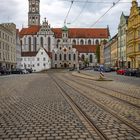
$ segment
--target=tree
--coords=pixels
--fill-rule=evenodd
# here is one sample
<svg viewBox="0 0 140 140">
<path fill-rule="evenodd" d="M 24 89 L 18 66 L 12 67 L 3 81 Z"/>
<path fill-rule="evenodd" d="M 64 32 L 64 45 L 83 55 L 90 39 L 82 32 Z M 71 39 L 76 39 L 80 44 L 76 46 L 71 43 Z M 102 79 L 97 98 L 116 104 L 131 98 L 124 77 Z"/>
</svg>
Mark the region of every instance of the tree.
<svg viewBox="0 0 140 140">
<path fill-rule="evenodd" d="M 100 45 L 98 45 L 96 49 L 96 53 L 97 63 L 100 63 Z"/>
</svg>

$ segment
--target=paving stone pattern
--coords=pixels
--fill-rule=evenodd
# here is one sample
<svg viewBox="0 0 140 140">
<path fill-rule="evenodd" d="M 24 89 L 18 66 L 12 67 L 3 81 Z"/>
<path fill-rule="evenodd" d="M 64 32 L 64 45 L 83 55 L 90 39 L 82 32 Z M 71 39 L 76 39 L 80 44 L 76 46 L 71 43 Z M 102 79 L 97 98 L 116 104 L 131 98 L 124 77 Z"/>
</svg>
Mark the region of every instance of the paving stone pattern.
<svg viewBox="0 0 140 140">
<path fill-rule="evenodd" d="M 57 87 L 55 86 L 53 81 L 48 76 L 41 74 L 36 75 L 32 75 L 15 77 L 4 78 L 0 79 L 0 88 L 3 90 L 0 90 L 0 140 L 53 140 L 57 139 L 64 140 L 93 140 L 92 136 L 80 120 L 73 111 L 71 107 L 60 93 Z"/>
<path fill-rule="evenodd" d="M 83 79 L 77 78 L 76 76 L 76 78 L 68 76 L 63 76 L 63 80 L 66 80 L 70 85 L 74 87 L 80 91 L 81 91 L 81 87 L 82 89 L 83 94 L 84 94 L 90 98 L 99 102 L 107 108 L 109 109 L 118 115 L 122 116 L 125 120 L 132 124 L 136 127 L 140 129 L 140 109 L 137 107 L 131 105 L 131 104 L 123 102 L 122 100 L 118 100 L 115 98 L 108 96 L 108 94 L 110 95 L 114 95 L 114 90 L 113 92 L 105 89 L 103 89 L 99 87 L 94 85 L 93 82 Z M 98 92 L 95 90 L 91 89 L 91 87 L 96 89 L 100 89 L 100 91 L 106 92 L 106 94 Z M 133 103 L 137 104 L 137 101 Z M 125 97 L 124 100 L 125 102 Z M 116 92 L 115 94 L 117 94 Z M 131 98 L 130 96 L 129 98 Z M 121 99 L 123 99 L 122 97 Z M 73 82 L 74 81 L 76 82 Z M 89 83 L 91 84 L 88 84 Z"/>
<path fill-rule="evenodd" d="M 59 84 L 61 85 L 61 86 L 67 93 L 77 104 L 93 121 L 96 126 L 105 134 L 108 139 L 113 140 L 139 140 L 140 138 L 140 133 L 139 133 L 132 129 L 121 121 L 117 119 L 117 118 L 113 116 L 109 113 L 100 107 L 95 103 L 79 93 L 61 81 L 57 79 Z"/>
</svg>

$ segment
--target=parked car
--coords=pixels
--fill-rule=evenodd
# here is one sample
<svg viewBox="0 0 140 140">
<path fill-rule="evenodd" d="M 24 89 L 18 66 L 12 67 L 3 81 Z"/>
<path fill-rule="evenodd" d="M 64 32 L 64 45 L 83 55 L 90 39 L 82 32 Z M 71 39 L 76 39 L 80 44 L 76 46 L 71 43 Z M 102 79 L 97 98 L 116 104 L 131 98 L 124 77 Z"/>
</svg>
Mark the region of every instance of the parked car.
<svg viewBox="0 0 140 140">
<path fill-rule="evenodd" d="M 31 69 L 25 69 L 30 73 L 32 73 L 34 71 Z"/>
<path fill-rule="evenodd" d="M 136 70 L 136 77 L 140 77 L 140 68 Z"/>
<path fill-rule="evenodd" d="M 103 70 L 105 72 L 111 72 L 111 68 L 109 67 L 104 67 Z"/>
<path fill-rule="evenodd" d="M 7 75 L 11 73 L 12 72 L 8 69 L 1 67 L 0 70 L 0 75 Z"/>
<path fill-rule="evenodd" d="M 126 69 L 120 69 L 116 71 L 117 74 L 124 75 L 126 71 Z"/>
<path fill-rule="evenodd" d="M 117 69 L 117 67 L 110 67 L 111 69 L 111 71 L 116 71 Z"/>
<path fill-rule="evenodd" d="M 29 72 L 25 69 L 21 69 L 23 75 L 24 74 L 28 74 Z"/>
<path fill-rule="evenodd" d="M 74 71 L 76 69 L 74 68 L 70 68 L 69 71 Z"/>
<path fill-rule="evenodd" d="M 21 69 L 12 69 L 11 72 L 11 74 L 23 74 L 23 70 Z"/>
<path fill-rule="evenodd" d="M 126 69 L 126 71 L 124 75 L 127 76 L 136 76 L 136 73 L 137 69 Z"/>
<path fill-rule="evenodd" d="M 99 66 L 95 66 L 94 69 L 94 71 L 99 71 Z"/>
</svg>

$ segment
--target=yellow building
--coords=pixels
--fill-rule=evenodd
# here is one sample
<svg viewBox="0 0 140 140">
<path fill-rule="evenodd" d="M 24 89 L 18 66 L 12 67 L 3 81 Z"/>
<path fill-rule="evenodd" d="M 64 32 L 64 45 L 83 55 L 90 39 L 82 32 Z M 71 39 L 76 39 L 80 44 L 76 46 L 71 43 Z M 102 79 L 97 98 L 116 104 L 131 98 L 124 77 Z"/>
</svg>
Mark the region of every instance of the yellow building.
<svg viewBox="0 0 140 140">
<path fill-rule="evenodd" d="M 138 3 L 137 0 L 132 0 L 132 5 L 129 18 L 128 19 L 127 39 L 127 57 L 128 67 L 133 68 L 140 68 L 140 7 L 138 7 Z"/>
</svg>

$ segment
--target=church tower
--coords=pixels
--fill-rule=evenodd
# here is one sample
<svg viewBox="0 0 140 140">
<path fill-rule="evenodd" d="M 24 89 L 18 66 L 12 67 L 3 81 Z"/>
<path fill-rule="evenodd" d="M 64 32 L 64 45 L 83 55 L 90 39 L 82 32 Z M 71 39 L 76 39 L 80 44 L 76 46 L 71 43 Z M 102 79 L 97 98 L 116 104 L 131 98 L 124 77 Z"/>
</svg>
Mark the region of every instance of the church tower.
<svg viewBox="0 0 140 140">
<path fill-rule="evenodd" d="M 28 26 L 36 25 L 40 25 L 40 0 L 27 0 L 29 1 L 29 5 L 28 20 Z"/>
</svg>

